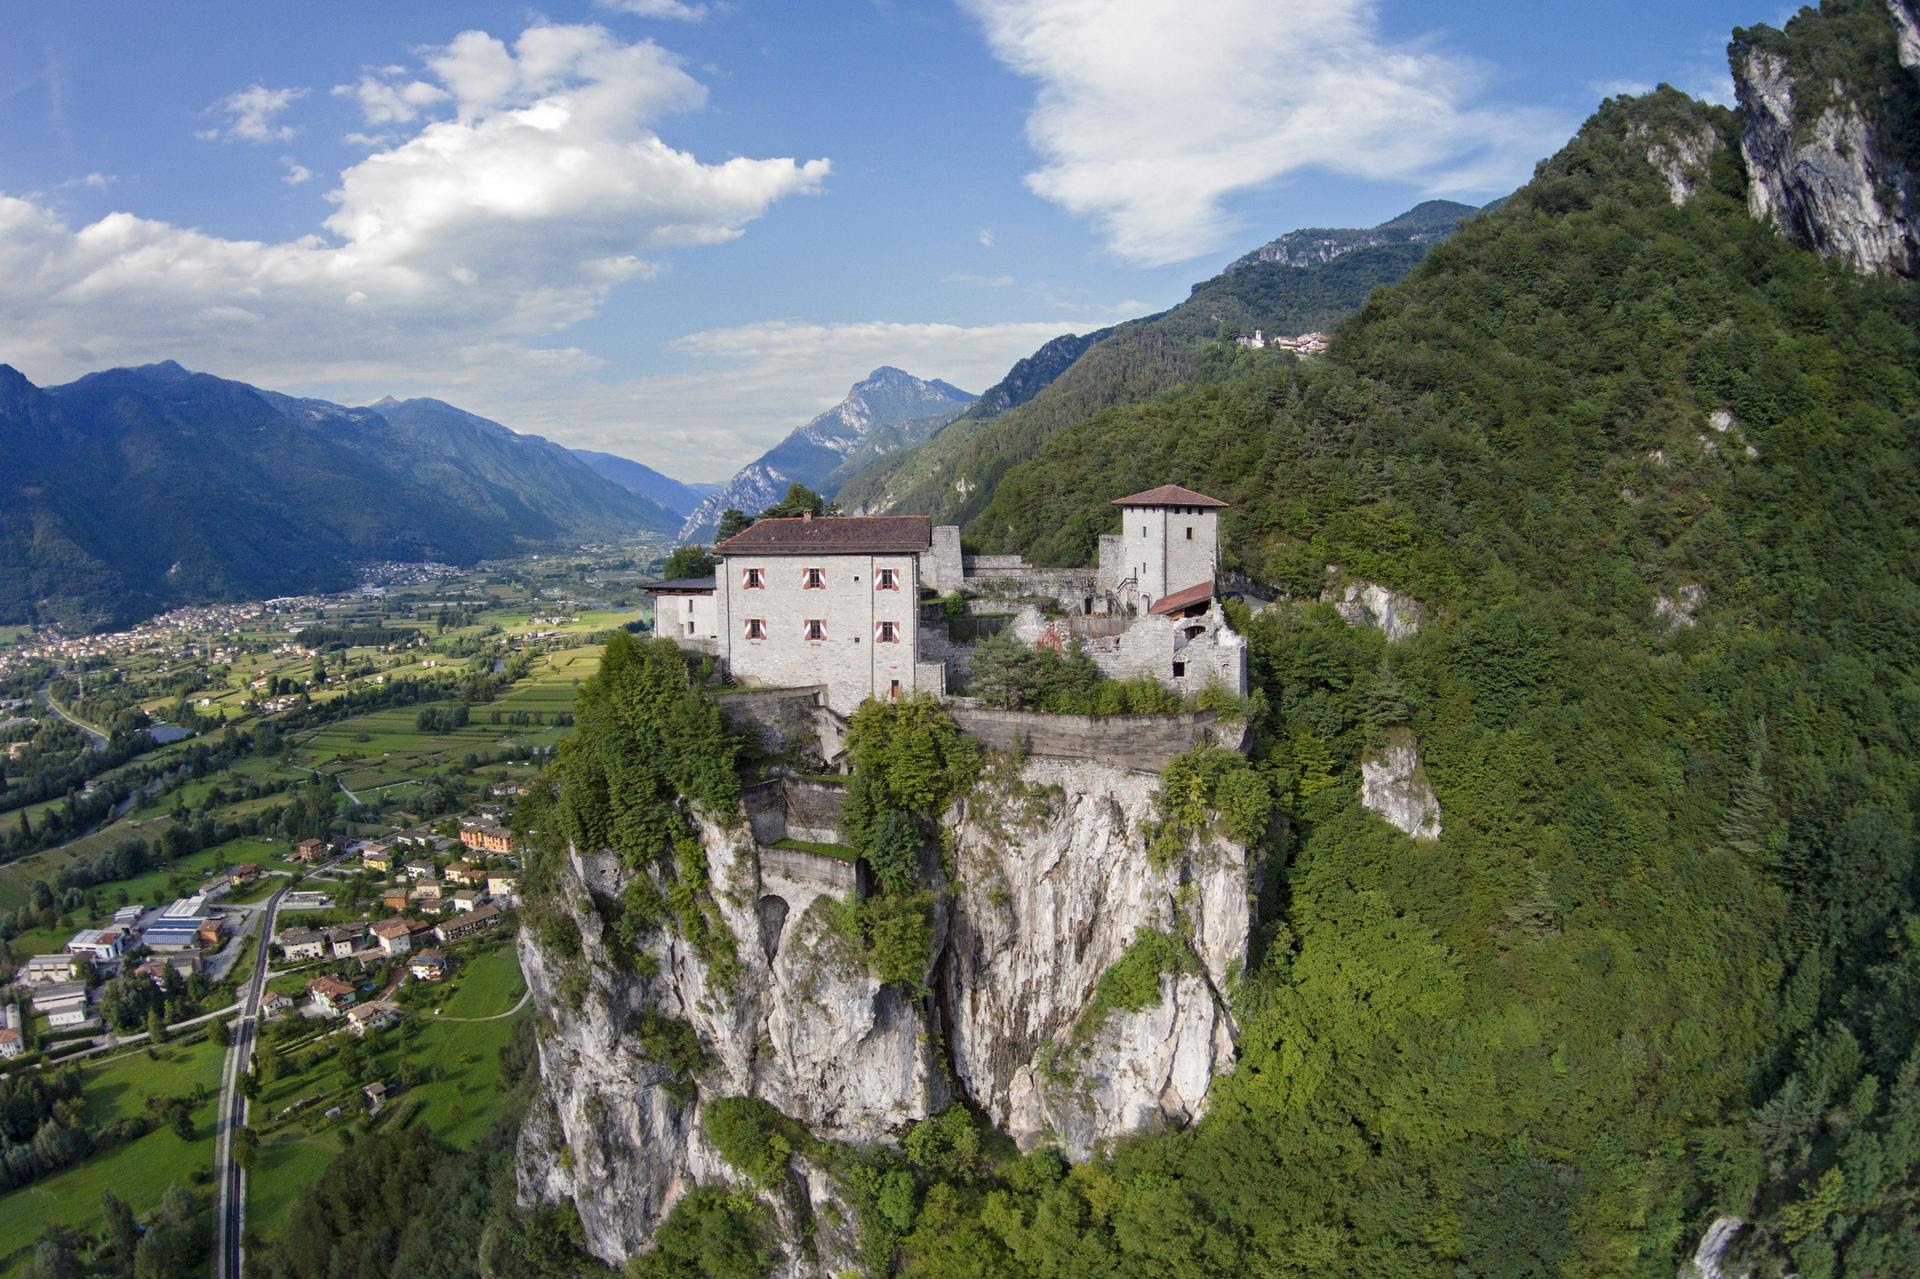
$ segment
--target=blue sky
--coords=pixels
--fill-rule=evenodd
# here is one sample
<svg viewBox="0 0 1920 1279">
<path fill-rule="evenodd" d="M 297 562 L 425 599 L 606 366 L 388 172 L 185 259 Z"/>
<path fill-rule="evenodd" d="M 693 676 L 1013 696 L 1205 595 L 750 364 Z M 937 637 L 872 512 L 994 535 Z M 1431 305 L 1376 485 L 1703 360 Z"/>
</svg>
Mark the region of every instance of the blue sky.
<svg viewBox="0 0 1920 1279">
<path fill-rule="evenodd" d="M 106 3 L 12 5 L 0 80 L 0 358 L 46 385 L 98 367 L 163 359 L 285 390 L 362 403 L 384 395 L 433 395 L 570 444 L 612 449 L 691 480 L 722 479 L 882 362 L 979 391 L 1046 338 L 1162 308 L 1244 250 L 1300 225 L 1372 225 L 1434 194 L 1481 203 L 1514 187 L 1608 94 L 1668 83 L 1724 101 L 1730 28 L 1785 15 L 1725 2 L 1413 5 L 1347 0 L 819 0 L 587 0 L 537 9 L 501 4 Z"/>
</svg>

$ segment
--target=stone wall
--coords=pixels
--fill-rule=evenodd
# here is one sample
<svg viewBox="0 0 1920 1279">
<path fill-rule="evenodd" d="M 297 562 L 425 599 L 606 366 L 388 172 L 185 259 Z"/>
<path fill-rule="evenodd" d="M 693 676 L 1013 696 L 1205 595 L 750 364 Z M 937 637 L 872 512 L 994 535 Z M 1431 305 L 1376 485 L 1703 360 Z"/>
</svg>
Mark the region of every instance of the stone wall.
<svg viewBox="0 0 1920 1279">
<path fill-rule="evenodd" d="M 835 843 L 842 838 L 840 820 L 846 796 L 845 786 L 789 778 L 784 784 L 785 836 L 805 841 Z"/>
<path fill-rule="evenodd" d="M 728 722 L 734 726 L 754 733 L 767 751 L 774 754 L 795 753 L 822 755 L 817 711 L 821 706 L 826 690 L 818 686 L 789 688 L 743 689 L 724 692 L 716 700 Z"/>
<path fill-rule="evenodd" d="M 959 527 L 950 525 L 932 527 L 931 551 L 921 557 L 921 583 L 944 596 L 961 588 L 965 576 Z"/>
<path fill-rule="evenodd" d="M 1201 711 L 1135 716 L 1075 716 L 999 710 L 951 705 L 948 712 L 963 732 L 995 750 L 1014 750 L 1018 745 L 1034 756 L 1096 762 L 1138 772 L 1159 773 L 1171 758 L 1198 745 L 1221 745 L 1233 749 L 1244 749 L 1245 730 L 1242 724 L 1221 724 L 1215 712 Z"/>
</svg>

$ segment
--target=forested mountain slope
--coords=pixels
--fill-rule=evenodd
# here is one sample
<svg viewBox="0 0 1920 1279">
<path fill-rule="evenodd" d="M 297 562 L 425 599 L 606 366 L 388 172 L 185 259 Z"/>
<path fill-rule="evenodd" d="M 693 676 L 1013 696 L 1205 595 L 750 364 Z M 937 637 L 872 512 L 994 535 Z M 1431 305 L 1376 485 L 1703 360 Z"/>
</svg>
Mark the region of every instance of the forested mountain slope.
<svg viewBox="0 0 1920 1279">
<path fill-rule="evenodd" d="M 564 449 L 433 400 L 389 401 L 362 409 L 279 395 L 168 363 L 94 374 L 44 391 L 0 365 L 0 621 L 58 622 L 73 629 L 124 622 L 181 604 L 343 588 L 357 581 L 356 562 L 381 559 L 471 561 L 532 546 L 672 530 L 673 515 L 595 474 Z"/>
<path fill-rule="evenodd" d="M 1359 307 L 1374 288 L 1401 279 L 1450 228 L 1475 212 L 1470 206 L 1432 201 L 1370 231 L 1308 230 L 1282 237 L 1193 288 L 1190 298 L 1167 311 L 1082 337 L 1065 335 L 1014 367 L 1007 380 L 917 450 L 893 456 L 849 480 L 839 495 L 847 510 L 929 512 L 941 520 L 967 519 L 982 507 L 1006 467 L 1032 455 L 1053 433 L 1103 408 L 1155 395 L 1195 375 L 1201 351 L 1223 335 L 1260 329 L 1282 335 L 1327 328 Z"/>
<path fill-rule="evenodd" d="M 971 527 L 977 540 L 1053 562 L 1085 563 L 1115 495 L 1173 479 L 1232 501 L 1222 536 L 1236 566 L 1311 599 L 1335 571 L 1413 593 L 1437 620 L 1393 647 L 1318 610 L 1274 610 L 1249 622 L 1256 679 L 1269 709 L 1258 757 L 1291 816 L 1270 892 L 1270 944 L 1242 990 L 1241 1064 L 1197 1130 L 1124 1148 L 1115 1159 L 942 1223 L 916 1273 L 957 1274 L 958 1238 L 1017 1259 L 1003 1273 L 1264 1272 L 1363 1275 L 1671 1275 L 1718 1213 L 1746 1220 L 1722 1239 L 1764 1274 L 1887 1276 L 1920 1273 L 1920 913 L 1915 804 L 1920 787 L 1920 295 L 1821 258 L 1750 215 L 1736 116 L 1668 91 L 1610 102 L 1499 211 L 1475 219 L 1341 329 L 1323 361 L 1300 363 L 1222 351 L 1218 381 L 1074 424 L 1006 474 Z M 1446 817 L 1440 840 L 1411 842 L 1359 808 L 1356 761 L 1390 727 L 1411 731 Z M 1895 30 L 1878 4 L 1827 5 L 1885 44 L 1822 67 L 1888 63 Z M 1811 14 L 1769 44 L 1786 59 L 1829 34 Z M 1832 91 L 1871 118 L 1882 100 L 1842 79 Z"/>
</svg>

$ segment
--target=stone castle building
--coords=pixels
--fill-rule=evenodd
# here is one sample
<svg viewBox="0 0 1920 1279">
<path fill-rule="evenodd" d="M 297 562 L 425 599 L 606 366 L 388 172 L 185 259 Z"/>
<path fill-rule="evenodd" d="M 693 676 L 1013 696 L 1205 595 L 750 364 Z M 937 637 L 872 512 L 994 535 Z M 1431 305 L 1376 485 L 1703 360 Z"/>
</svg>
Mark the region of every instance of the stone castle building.
<svg viewBox="0 0 1920 1279">
<path fill-rule="evenodd" d="M 1018 557 L 965 554 L 957 526 L 933 526 L 927 516 L 834 516 L 763 519 L 713 548 L 720 561 L 713 579 L 684 579 L 654 584 L 657 633 L 718 658 L 728 676 L 742 685 L 825 686 L 828 707 L 845 716 L 868 698 L 890 699 L 917 692 L 943 696 L 964 682 L 972 640 L 1000 626 L 1028 645 L 1079 646 L 1114 679 L 1150 675 L 1185 695 L 1217 684 L 1238 695 L 1246 692 L 1246 644 L 1226 623 L 1217 591 L 1220 511 L 1228 504 L 1174 484 L 1119 498 L 1121 532 L 1101 536 L 1096 569 L 1035 567 Z M 976 622 L 957 638 L 941 606 L 922 606 L 922 589 L 938 596 L 964 592 Z"/>
</svg>

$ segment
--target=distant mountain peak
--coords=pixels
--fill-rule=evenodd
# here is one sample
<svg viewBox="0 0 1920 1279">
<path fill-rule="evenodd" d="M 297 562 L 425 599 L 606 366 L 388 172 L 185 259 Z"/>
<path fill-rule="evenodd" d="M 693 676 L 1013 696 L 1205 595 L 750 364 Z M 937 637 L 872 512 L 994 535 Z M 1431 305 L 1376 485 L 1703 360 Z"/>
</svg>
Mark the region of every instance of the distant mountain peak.
<svg viewBox="0 0 1920 1279">
<path fill-rule="evenodd" d="M 373 408 L 379 408 L 397 405 L 403 402 L 390 394 L 382 396 L 379 400 L 376 400 L 366 407 Z"/>
<path fill-rule="evenodd" d="M 1428 200 L 1374 227 L 1361 229 L 1312 227 L 1298 229 L 1275 239 L 1230 263 L 1223 275 L 1265 262 L 1288 266 L 1320 265 L 1357 250 L 1392 243 L 1426 244 L 1445 238 L 1463 221 L 1481 211 L 1476 206 L 1445 200 Z"/>
<path fill-rule="evenodd" d="M 867 462 L 916 445 L 979 398 L 940 379 L 923 379 L 895 366 L 882 365 L 854 384 L 840 402 L 791 433 L 778 445 L 737 473 L 724 488 L 704 499 L 687 518 L 680 535 L 684 541 L 706 537 L 730 506 L 754 514 L 781 498 L 791 483 L 802 483 L 830 497 L 844 480 Z"/>
</svg>

